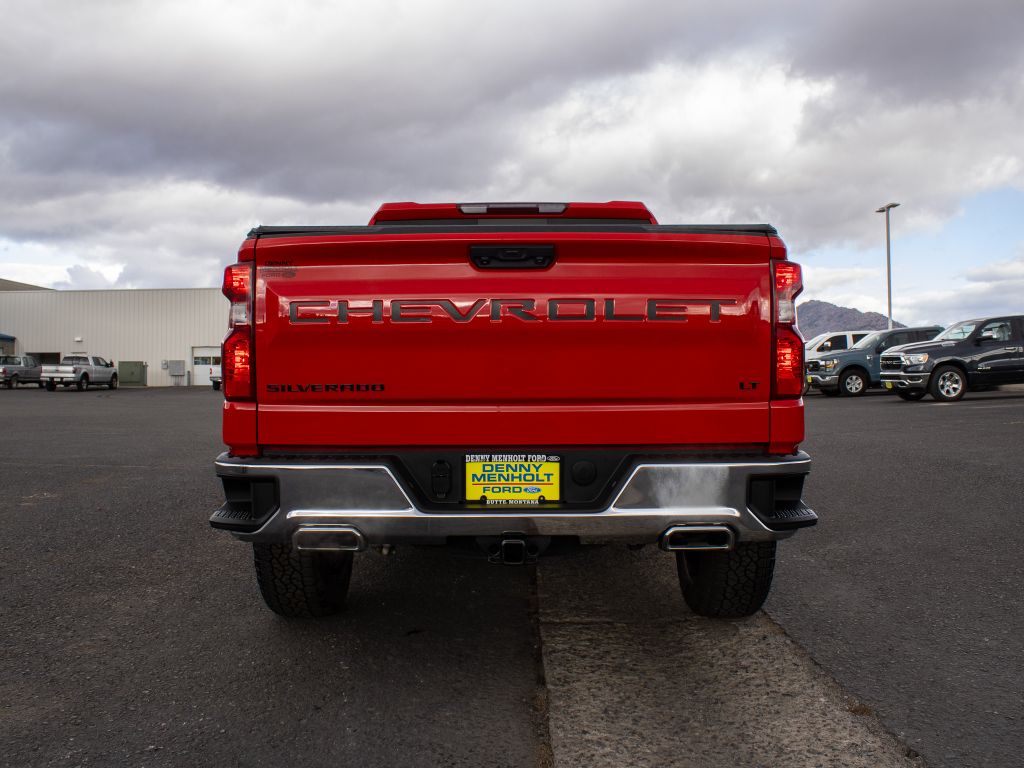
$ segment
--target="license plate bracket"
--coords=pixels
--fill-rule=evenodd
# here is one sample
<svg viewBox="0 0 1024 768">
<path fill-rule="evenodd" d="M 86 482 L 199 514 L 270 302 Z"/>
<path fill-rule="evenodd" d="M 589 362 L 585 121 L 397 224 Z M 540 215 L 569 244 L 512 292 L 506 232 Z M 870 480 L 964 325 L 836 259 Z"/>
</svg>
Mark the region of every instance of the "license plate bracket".
<svg viewBox="0 0 1024 768">
<path fill-rule="evenodd" d="M 465 454 L 465 501 L 469 503 L 479 503 L 498 506 L 527 506 L 559 502 L 561 498 L 561 457 L 543 453 L 495 453 L 491 454 Z"/>
</svg>

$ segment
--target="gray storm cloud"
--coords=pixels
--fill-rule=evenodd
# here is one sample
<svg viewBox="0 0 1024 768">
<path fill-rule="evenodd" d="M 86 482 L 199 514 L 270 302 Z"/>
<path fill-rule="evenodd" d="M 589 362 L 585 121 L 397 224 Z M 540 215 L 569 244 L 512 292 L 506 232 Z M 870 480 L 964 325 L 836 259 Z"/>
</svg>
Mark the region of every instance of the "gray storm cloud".
<svg viewBox="0 0 1024 768">
<path fill-rule="evenodd" d="M 953 213 L 964 195 L 1002 185 L 1024 186 L 1024 145 L 1019 128 L 1024 110 L 1024 7 L 1018 2 L 907 2 L 879 8 L 864 2 L 780 2 L 751 11 L 749 3 L 615 2 L 604 3 L 425 4 L 38 2 L 9 2 L 0 50 L 0 234 L 7 255 L 26 245 L 119 271 L 118 286 L 212 284 L 248 226 L 261 222 L 361 222 L 382 199 L 644 198 L 664 221 L 770 220 L 784 227 L 790 242 L 804 248 L 862 242 L 875 235 L 863 203 L 897 194 L 916 198 L 905 226 L 926 226 Z M 96 279 L 96 270 L 69 273 L 67 284 Z"/>
</svg>

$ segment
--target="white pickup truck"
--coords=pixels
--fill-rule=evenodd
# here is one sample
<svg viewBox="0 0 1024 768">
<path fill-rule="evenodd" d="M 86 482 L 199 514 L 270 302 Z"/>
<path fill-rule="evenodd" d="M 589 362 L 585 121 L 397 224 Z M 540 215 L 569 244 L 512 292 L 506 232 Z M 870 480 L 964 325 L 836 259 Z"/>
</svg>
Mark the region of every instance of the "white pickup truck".
<svg viewBox="0 0 1024 768">
<path fill-rule="evenodd" d="M 85 355 L 70 355 L 64 357 L 58 365 L 43 365 L 41 377 L 47 390 L 54 391 L 59 383 L 66 387 L 75 386 L 79 391 L 87 389 L 90 384 L 96 385 L 105 384 L 111 389 L 116 389 L 118 385 L 118 376 L 113 364 L 100 357 Z"/>
</svg>

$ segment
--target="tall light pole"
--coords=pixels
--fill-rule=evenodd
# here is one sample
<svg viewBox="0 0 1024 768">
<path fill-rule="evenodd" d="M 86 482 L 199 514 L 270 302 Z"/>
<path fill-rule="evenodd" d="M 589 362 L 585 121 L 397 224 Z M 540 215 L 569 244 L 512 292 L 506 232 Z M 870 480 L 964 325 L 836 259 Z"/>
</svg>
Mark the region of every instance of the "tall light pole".
<svg viewBox="0 0 1024 768">
<path fill-rule="evenodd" d="M 893 325 L 892 315 L 891 282 L 891 252 L 890 229 L 890 213 L 891 209 L 898 207 L 901 203 L 891 202 L 875 210 L 878 213 L 885 213 L 886 235 L 887 282 L 888 329 L 892 329 Z"/>
</svg>

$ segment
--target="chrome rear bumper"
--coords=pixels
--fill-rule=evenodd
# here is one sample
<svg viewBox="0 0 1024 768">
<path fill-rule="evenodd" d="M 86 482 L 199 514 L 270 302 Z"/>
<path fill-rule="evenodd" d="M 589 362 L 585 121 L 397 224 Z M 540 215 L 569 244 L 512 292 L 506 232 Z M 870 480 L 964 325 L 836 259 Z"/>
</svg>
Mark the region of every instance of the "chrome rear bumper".
<svg viewBox="0 0 1024 768">
<path fill-rule="evenodd" d="M 509 532 L 529 536 L 576 536 L 583 544 L 615 540 L 632 543 L 655 543 L 674 526 L 728 526 L 738 541 L 776 540 L 792 535 L 793 531 L 767 524 L 747 505 L 752 480 L 807 475 L 812 461 L 802 452 L 793 456 L 754 461 L 673 463 L 640 463 L 633 467 L 610 504 L 600 511 L 584 512 L 522 508 L 469 508 L 458 511 L 428 511 L 419 509 L 390 468 L 384 464 L 290 462 L 233 458 L 224 453 L 214 462 L 220 478 L 274 483 L 277 503 L 267 519 L 252 530 L 230 530 L 240 540 L 264 543 L 304 542 L 316 537 L 343 533 L 354 549 L 397 543 L 437 544 L 456 536 L 500 536 Z M 225 505 L 210 520 L 215 527 L 233 527 L 218 524 L 217 517 L 238 518 Z"/>
</svg>

